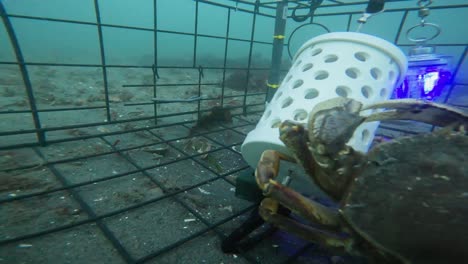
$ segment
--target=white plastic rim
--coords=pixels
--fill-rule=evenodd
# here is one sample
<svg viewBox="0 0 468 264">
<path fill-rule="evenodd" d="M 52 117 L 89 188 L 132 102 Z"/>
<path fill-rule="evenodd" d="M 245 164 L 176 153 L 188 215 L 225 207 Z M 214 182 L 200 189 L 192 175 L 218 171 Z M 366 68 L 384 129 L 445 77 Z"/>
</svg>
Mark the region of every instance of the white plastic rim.
<svg viewBox="0 0 468 264">
<path fill-rule="evenodd" d="M 407 71 L 407 60 L 405 55 L 396 45 L 377 37 L 361 33 L 347 32 L 336 32 L 326 34 L 313 38 L 304 44 L 295 55 L 291 68 L 270 102 L 255 129 L 250 132 L 245 139 L 241 149 L 243 157 L 251 167 L 255 168 L 261 155 L 266 150 L 270 149 L 291 155 L 279 138 L 278 124 L 286 120 L 292 120 L 305 124 L 308 119 L 308 115 L 317 103 L 340 96 L 351 98 L 359 101 L 365 105 L 382 101 L 389 99 L 395 87 L 401 84 Z M 363 152 L 367 152 L 373 139 L 378 122 L 364 123 L 357 128 L 353 136 L 347 144 L 357 150 Z"/>
</svg>

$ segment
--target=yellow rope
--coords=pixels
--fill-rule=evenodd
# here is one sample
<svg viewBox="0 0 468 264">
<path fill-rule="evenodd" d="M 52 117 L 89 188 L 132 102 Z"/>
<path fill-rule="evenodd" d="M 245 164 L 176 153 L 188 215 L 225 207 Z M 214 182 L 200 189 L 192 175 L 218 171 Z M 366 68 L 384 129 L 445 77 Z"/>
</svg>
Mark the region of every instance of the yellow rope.
<svg viewBox="0 0 468 264">
<path fill-rule="evenodd" d="M 266 85 L 269 87 L 275 89 L 279 87 L 279 85 L 277 84 L 272 84 L 268 83 L 268 82 L 267 80 Z"/>
</svg>

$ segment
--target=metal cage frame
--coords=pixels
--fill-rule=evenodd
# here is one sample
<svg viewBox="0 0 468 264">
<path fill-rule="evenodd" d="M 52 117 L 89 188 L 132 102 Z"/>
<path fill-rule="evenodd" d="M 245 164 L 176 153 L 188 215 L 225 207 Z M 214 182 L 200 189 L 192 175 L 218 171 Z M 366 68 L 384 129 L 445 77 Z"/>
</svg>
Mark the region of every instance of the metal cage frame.
<svg viewBox="0 0 468 264">
<path fill-rule="evenodd" d="M 227 237 L 220 227 L 236 218 L 243 216 L 256 207 L 258 203 L 249 203 L 229 216 L 213 222 L 201 214 L 191 204 L 178 196 L 184 193 L 219 180 L 234 188 L 235 183 L 232 177 L 249 170 L 249 166 L 241 161 L 226 169 L 219 170 L 199 158 L 207 154 L 213 154 L 222 151 L 232 160 L 243 160 L 237 150 L 248 130 L 254 127 L 264 108 L 264 104 L 248 104 L 248 98 L 254 96 L 264 96 L 266 101 L 268 92 L 266 86 L 264 92 L 250 93 L 246 87 L 241 95 L 226 96 L 224 82 L 226 78 L 226 70 L 239 69 L 226 67 L 229 42 L 233 40 L 249 43 L 248 64 L 243 70 L 247 71 L 247 84 L 250 71 L 270 69 L 252 67 L 252 50 L 255 43 L 273 45 L 273 42 L 264 42 L 255 40 L 255 25 L 257 16 L 276 17 L 270 12 L 274 12 L 277 1 L 221 1 L 195 0 L 196 9 L 193 35 L 193 59 L 191 67 L 161 66 L 158 61 L 158 34 L 162 32 L 176 35 L 189 33 L 160 30 L 155 18 L 153 28 L 143 28 L 101 23 L 99 0 L 94 0 L 96 22 L 91 22 L 20 15 L 7 13 L 2 2 L 0 2 L 0 13 L 16 57 L 16 62 L 0 62 L 0 65 L 18 65 L 24 83 L 30 110 L 0 111 L 0 119 L 7 114 L 31 114 L 35 128 L 24 130 L 0 131 L 0 140 L 17 134 L 36 134 L 37 141 L 28 143 L 16 142 L 0 147 L 0 151 L 5 155 L 11 151 L 28 149 L 42 161 L 38 163 L 22 164 L 13 168 L 1 169 L 2 173 L 12 174 L 16 172 L 44 168 L 51 172 L 60 186 L 29 193 L 0 198 L 0 206 L 17 203 L 27 199 L 33 199 L 63 192 L 68 193 L 87 217 L 81 220 L 0 240 L 0 248 L 93 223 L 126 263 L 142 263 L 151 261 L 209 232 L 213 232 L 222 239 Z M 204 87 L 218 84 L 203 81 L 204 70 L 221 70 L 223 83 L 220 98 L 203 98 L 198 103 L 196 111 L 183 112 L 163 115 L 158 112 L 157 103 L 132 103 L 127 105 L 154 105 L 154 115 L 124 120 L 113 120 L 110 109 L 107 68 L 136 68 L 151 69 L 153 73 L 153 82 L 148 84 L 132 84 L 125 87 L 153 87 L 153 96 L 157 97 L 159 89 L 177 85 L 190 85 L 197 86 L 199 96 Z M 25 61 L 10 18 L 67 23 L 82 25 L 95 26 L 98 30 L 101 64 L 34 63 Z M 176 241 L 142 256 L 138 257 L 131 253 L 108 226 L 106 219 L 157 203 L 165 200 L 172 201 L 185 210 L 204 226 L 201 229 Z M 31 82 L 27 66 L 71 66 L 101 68 L 103 74 L 105 101 L 103 106 L 39 109 L 36 103 L 34 93 L 35 88 Z M 95 212 L 82 196 L 79 188 L 117 179 L 134 177 L 138 174 L 162 190 L 163 195 L 134 203 L 123 208 L 100 214 Z M 106 63 L 105 42 L 102 31 L 103 27 L 152 32 L 154 37 L 154 64 L 146 66 L 134 65 L 111 65 Z M 233 124 L 220 124 L 217 128 L 186 136 L 167 137 L 158 131 L 190 130 L 195 120 L 179 122 L 160 122 L 166 118 L 191 114 L 196 114 L 199 118 L 208 111 L 201 108 L 202 101 L 218 100 L 223 107 L 225 99 L 231 97 L 241 98 L 242 105 L 227 108 L 236 111 Z M 134 168 L 128 171 L 77 183 L 70 182 L 57 166 L 110 155 L 116 155 Z M 185 187 L 174 189 L 167 186 L 147 171 L 179 163 L 185 161 L 189 161 L 209 172 L 213 176 Z M 39 113 L 51 111 L 70 111 L 88 109 L 103 109 L 108 117 L 105 122 L 53 127 L 42 127 Z M 199 3 L 214 5 L 227 9 L 228 15 L 225 37 L 198 34 Z M 88 140 L 99 140 L 106 148 L 98 152 L 53 160 L 48 160 L 44 152 L 45 148 L 69 142 L 84 142 Z M 223 67 L 204 67 L 197 63 L 197 37 L 214 38 L 224 40 L 225 44 Z M 153 121 L 153 126 L 136 128 L 125 131 L 118 131 L 56 139 L 46 138 L 49 132 L 107 125 L 115 125 L 141 121 Z M 175 150 L 181 156 L 149 166 L 141 166 L 128 152 L 154 146 L 164 144 Z M 187 84 L 159 84 L 157 80 L 159 76 L 158 69 L 177 68 L 198 70 L 198 82 Z M 230 37 L 230 14 L 236 11 L 245 12 L 253 16 L 253 23 L 250 29 L 250 39 L 238 39 Z M 144 132 L 155 138 L 158 142 L 121 148 L 107 137 Z M 177 143 L 182 140 L 188 140 L 193 137 L 200 137 L 219 147 L 199 153 L 189 153 Z M 385 123 L 381 125 L 378 134 L 392 137 L 402 134 L 412 134 L 420 132 L 407 127 Z M 403 12 L 403 17 L 394 40 L 395 44 L 399 45 L 403 26 L 409 13 L 418 9 L 414 8 L 392 8 L 385 12 Z M 348 3 L 330 0 L 318 8 L 325 10 L 345 6 L 360 6 L 368 2 L 362 1 Z M 362 13 L 358 11 L 321 13 L 314 16 L 348 16 L 347 30 L 350 30 L 353 15 Z M 463 53 L 455 64 L 455 77 L 468 54 L 468 44 L 454 44 L 446 43 L 441 46 L 464 46 Z M 292 262 L 312 247 L 309 243 L 284 260 L 285 264 Z M 455 86 L 462 86 L 468 89 L 468 83 L 452 83 L 441 102 L 447 103 Z M 241 259 L 251 263 L 257 263 L 258 259 L 248 252 L 240 252 Z M 436 6 L 432 9 L 464 8 L 468 10 L 468 4 Z M 233 140 L 220 139 L 215 136 L 223 133 L 233 133 L 237 139 Z M 156 18 L 158 8 L 157 0 L 153 0 L 153 12 Z M 457 107 L 468 108 L 468 103 Z M 270 253 L 276 251 L 270 247 Z M 392 2 L 400 2 L 404 0 L 397 0 Z"/>
</svg>

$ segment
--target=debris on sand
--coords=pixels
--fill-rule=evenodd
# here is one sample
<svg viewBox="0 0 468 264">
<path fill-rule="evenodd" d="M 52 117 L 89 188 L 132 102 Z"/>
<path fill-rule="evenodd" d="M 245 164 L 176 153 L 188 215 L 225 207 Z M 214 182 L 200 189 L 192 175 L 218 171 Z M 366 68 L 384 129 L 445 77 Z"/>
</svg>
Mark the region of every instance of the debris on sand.
<svg viewBox="0 0 468 264">
<path fill-rule="evenodd" d="M 231 123 L 232 121 L 232 115 L 230 109 L 224 108 L 220 106 L 216 106 L 212 108 L 211 109 L 208 114 L 203 116 L 196 122 L 195 126 L 190 129 L 190 131 L 189 135 L 192 135 L 199 130 L 208 129 L 214 126 L 219 123 Z"/>
</svg>

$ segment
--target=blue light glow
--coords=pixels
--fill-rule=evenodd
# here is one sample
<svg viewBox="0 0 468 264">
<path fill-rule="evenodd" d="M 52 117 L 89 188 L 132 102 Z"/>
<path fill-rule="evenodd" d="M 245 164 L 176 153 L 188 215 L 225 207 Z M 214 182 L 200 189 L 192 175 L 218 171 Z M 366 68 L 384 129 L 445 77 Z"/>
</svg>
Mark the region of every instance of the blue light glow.
<svg viewBox="0 0 468 264">
<path fill-rule="evenodd" d="M 407 74 L 403 83 L 400 87 L 395 88 L 393 98 L 411 98 L 429 100 L 433 100 L 440 96 L 446 85 L 449 84 L 451 76 L 451 72 L 447 65 L 410 65 Z"/>
<path fill-rule="evenodd" d="M 424 79 L 424 94 L 427 94 L 432 91 L 437 84 L 439 80 L 439 72 L 430 72 L 423 75 L 419 75 Z"/>
</svg>

